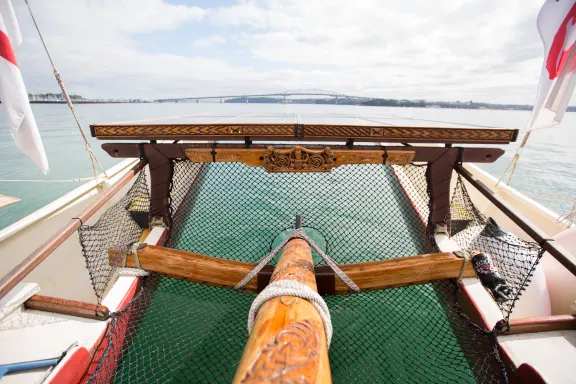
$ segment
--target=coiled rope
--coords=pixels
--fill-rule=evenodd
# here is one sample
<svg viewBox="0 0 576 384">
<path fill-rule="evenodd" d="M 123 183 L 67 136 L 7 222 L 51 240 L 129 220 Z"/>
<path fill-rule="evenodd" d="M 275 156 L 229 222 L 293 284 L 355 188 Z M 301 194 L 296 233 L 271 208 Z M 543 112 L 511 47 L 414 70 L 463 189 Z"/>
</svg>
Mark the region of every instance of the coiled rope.
<svg viewBox="0 0 576 384">
<path fill-rule="evenodd" d="M 317 310 L 323 322 L 328 349 L 330 346 L 333 330 L 329 309 L 321 296 L 309 287 L 294 280 L 280 280 L 270 284 L 256 297 L 251 306 L 248 317 L 248 332 L 251 333 L 258 312 L 261 306 L 269 300 L 277 297 L 286 296 L 292 296 L 301 298 L 310 302 Z"/>
</svg>

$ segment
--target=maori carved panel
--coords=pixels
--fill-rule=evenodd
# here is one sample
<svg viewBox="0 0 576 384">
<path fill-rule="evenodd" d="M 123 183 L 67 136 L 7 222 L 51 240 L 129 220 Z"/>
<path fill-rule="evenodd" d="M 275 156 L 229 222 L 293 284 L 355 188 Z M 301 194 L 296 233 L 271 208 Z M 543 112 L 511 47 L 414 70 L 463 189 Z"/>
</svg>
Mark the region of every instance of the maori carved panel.
<svg viewBox="0 0 576 384">
<path fill-rule="evenodd" d="M 283 330 L 267 345 L 263 349 L 241 380 L 242 383 L 288 383 L 301 384 L 310 383 L 307 378 L 313 378 L 317 376 L 319 365 L 320 335 L 323 331 L 322 326 L 316 321 L 309 319 L 305 319 L 292 324 Z"/>
<path fill-rule="evenodd" d="M 264 166 L 268 172 L 328 172 L 339 166 L 349 164 L 382 164 L 384 160 L 384 150 L 339 150 L 333 151 L 328 147 L 318 150 L 312 150 L 297 146 L 290 149 L 277 149 L 270 147 L 266 149 L 215 149 L 215 162 L 240 162 L 250 166 Z M 412 162 L 416 154 L 414 150 L 389 150 L 386 155 L 386 164 L 408 164 Z M 214 162 L 213 149 L 207 148 L 200 149 L 190 149 L 186 150 L 187 157 L 194 162 Z"/>
<path fill-rule="evenodd" d="M 263 158 L 263 165 L 268 172 L 330 172 L 334 166 L 336 158 L 328 146 L 323 150 L 310 150 L 299 146 L 289 149 L 275 149 L 269 146 Z"/>
</svg>

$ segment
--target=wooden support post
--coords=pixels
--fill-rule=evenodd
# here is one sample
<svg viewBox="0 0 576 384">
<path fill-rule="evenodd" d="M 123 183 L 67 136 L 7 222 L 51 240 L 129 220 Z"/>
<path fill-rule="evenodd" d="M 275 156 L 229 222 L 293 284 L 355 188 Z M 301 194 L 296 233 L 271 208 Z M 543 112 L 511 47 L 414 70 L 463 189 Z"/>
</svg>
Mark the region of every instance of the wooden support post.
<svg viewBox="0 0 576 384">
<path fill-rule="evenodd" d="M 325 333 L 321 317 L 313 305 L 306 300 L 290 296 L 282 296 L 268 301 L 260 308 L 234 379 L 233 383 L 297 382 L 318 383 L 331 383 L 331 377 Z M 272 276 L 271 282 L 282 280 L 295 280 L 317 291 L 310 247 L 303 239 L 294 239 L 288 242 Z"/>
<path fill-rule="evenodd" d="M 450 186 L 453 170 L 458 158 L 458 151 L 450 148 L 445 148 L 445 152 L 435 161 L 429 162 L 428 167 L 426 172 L 426 176 L 430 198 L 430 212 L 428 225 L 436 232 L 440 227 L 445 227 L 450 210 Z"/>
<path fill-rule="evenodd" d="M 149 163 L 151 184 L 150 209 L 150 222 L 152 223 L 157 220 L 161 219 L 166 226 L 170 225 L 170 208 L 169 199 L 170 187 L 173 174 L 173 162 L 161 152 L 156 149 L 154 145 L 142 145 L 144 155 Z"/>
</svg>

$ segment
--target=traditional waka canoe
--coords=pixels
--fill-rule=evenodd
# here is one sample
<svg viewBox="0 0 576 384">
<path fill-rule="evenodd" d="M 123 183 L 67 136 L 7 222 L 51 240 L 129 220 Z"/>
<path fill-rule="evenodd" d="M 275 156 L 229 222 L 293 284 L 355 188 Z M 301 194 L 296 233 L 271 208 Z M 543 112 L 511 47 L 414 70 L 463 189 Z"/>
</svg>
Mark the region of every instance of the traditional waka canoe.
<svg viewBox="0 0 576 384">
<path fill-rule="evenodd" d="M 382 125 L 251 123 L 135 125 L 94 124 L 91 130 L 110 156 L 124 160 L 108 172 L 106 182 L 88 184 L 0 232 L 3 278 L 0 282 L 0 365 L 1 383 L 64 382 L 316 383 L 451 382 L 574 383 L 573 363 L 576 359 L 576 323 L 573 305 L 576 295 L 575 231 L 557 223 L 555 215 L 507 186 L 494 189 L 495 180 L 473 164 L 495 162 L 504 152 L 503 146 L 516 140 L 518 131 L 508 129 L 384 126 Z"/>
</svg>

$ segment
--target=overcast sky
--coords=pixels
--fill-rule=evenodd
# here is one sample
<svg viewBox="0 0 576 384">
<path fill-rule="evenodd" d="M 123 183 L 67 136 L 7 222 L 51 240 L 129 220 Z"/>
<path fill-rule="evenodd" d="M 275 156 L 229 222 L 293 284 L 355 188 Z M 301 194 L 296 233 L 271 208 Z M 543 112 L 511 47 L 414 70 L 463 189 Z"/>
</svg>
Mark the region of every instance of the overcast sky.
<svg viewBox="0 0 576 384">
<path fill-rule="evenodd" d="M 531 104 L 534 100 L 542 63 L 543 49 L 536 27 L 536 19 L 543 0 L 338 0 L 196 1 L 172 0 L 29 0 L 53 58 L 70 92 L 88 97 L 154 98 L 246 93 L 278 92 L 291 89 L 318 88 L 354 95 L 410 99 L 478 101 Z M 14 0 L 24 40 L 16 53 L 29 93 L 60 92 L 23 0 Z"/>
</svg>

